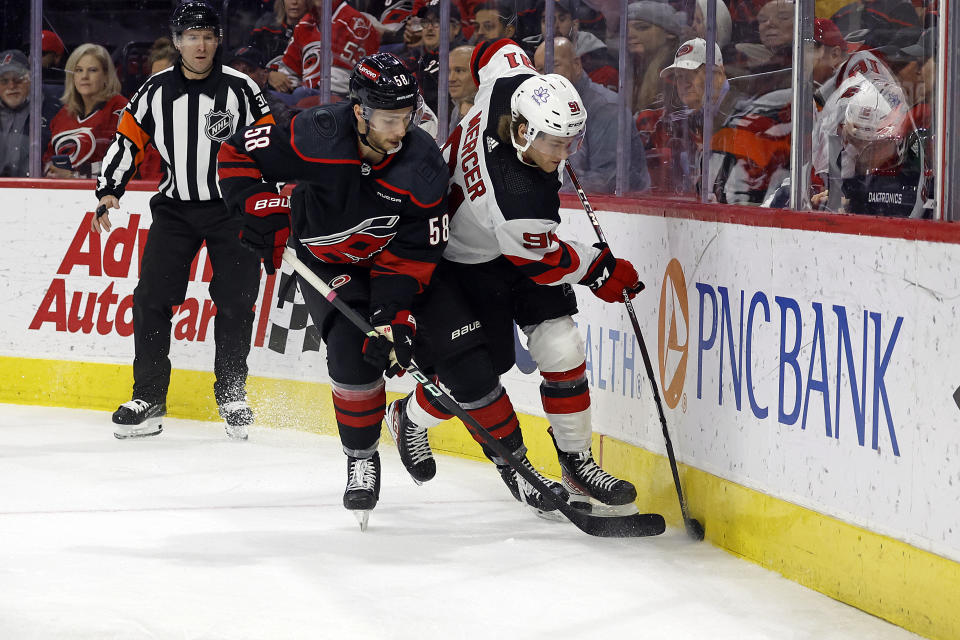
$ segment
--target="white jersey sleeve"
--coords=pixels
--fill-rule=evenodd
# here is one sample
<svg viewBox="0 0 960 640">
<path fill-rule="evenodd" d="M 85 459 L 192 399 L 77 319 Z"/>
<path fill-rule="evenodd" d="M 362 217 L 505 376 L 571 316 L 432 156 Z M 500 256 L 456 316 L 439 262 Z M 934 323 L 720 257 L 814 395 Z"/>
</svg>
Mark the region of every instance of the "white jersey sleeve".
<svg viewBox="0 0 960 640">
<path fill-rule="evenodd" d="M 600 251 L 594 247 L 575 242 L 566 242 L 558 238 L 560 178 L 558 172 L 548 173 L 520 162 L 512 145 L 497 136 L 499 117 L 510 114 L 510 98 L 517 86 L 536 72 L 522 49 L 509 39 L 477 45 L 470 65 L 479 89 L 474 105 L 451 134 L 442 152 L 452 174 L 447 203 L 452 214 L 450 239 L 444 257 L 455 262 L 471 264 L 486 262 L 504 256 L 536 282 L 551 285 L 579 283 Z"/>
</svg>

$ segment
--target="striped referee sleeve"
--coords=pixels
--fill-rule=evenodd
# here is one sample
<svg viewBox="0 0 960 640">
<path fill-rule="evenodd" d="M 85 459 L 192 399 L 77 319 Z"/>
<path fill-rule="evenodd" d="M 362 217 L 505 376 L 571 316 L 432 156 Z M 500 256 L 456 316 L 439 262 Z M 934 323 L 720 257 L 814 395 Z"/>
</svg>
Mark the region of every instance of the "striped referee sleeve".
<svg viewBox="0 0 960 640">
<path fill-rule="evenodd" d="M 119 198 L 123 195 L 127 183 L 134 174 L 143 158 L 146 147 L 152 138 L 142 124 L 149 114 L 150 96 L 157 90 L 157 85 L 148 82 L 139 90 L 128 104 L 121 115 L 116 134 L 101 163 L 101 172 L 97 180 L 96 198 L 101 198 L 106 195 L 112 195 Z"/>
</svg>

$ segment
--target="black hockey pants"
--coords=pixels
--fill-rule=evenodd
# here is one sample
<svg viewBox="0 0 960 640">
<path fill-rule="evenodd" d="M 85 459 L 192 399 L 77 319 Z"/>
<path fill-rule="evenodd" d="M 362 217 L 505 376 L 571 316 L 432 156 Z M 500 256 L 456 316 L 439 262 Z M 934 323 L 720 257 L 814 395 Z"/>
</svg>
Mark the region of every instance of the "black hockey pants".
<svg viewBox="0 0 960 640">
<path fill-rule="evenodd" d="M 133 397 L 154 401 L 165 401 L 169 383 L 171 366 L 169 358 L 173 306 L 181 304 L 185 299 L 192 261 L 205 240 L 213 274 L 209 286 L 210 296 L 217 309 L 214 324 L 215 357 L 214 368 L 216 379 L 214 390 L 218 404 L 242 398 L 248 369 L 246 361 L 250 348 L 254 313 L 253 308 L 259 288 L 259 258 L 241 245 L 238 236 L 241 226 L 240 218 L 229 214 L 222 201 L 192 202 L 177 201 L 158 194 L 151 199 L 153 221 L 142 256 L 140 280 L 134 292 L 133 313 L 135 348 Z"/>
</svg>

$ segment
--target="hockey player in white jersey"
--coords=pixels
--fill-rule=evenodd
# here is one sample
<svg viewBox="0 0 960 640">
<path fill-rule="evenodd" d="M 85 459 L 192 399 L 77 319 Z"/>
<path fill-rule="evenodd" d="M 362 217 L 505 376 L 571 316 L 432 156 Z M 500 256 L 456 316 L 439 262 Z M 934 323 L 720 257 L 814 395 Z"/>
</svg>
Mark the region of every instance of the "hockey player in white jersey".
<svg viewBox="0 0 960 640">
<path fill-rule="evenodd" d="M 633 484 L 608 474 L 596 464 L 591 451 L 590 395 L 586 376 L 584 342 L 571 317 L 577 310 L 572 284 L 582 284 L 606 302 L 621 302 L 624 289 L 633 297 L 643 286 L 629 261 L 614 258 L 607 246 L 594 246 L 558 239 L 560 174 L 565 160 L 578 149 L 588 115 L 574 87 L 562 75 L 539 75 L 521 48 L 509 40 L 480 43 L 474 50 L 470 66 L 479 88 L 475 103 L 449 137 L 443 153 L 452 174 L 447 207 L 452 214 L 449 242 L 444 254 L 480 322 L 498 373 L 505 373 L 514 363 L 513 322 L 527 335 L 529 351 L 542 373 L 541 396 L 562 469 L 562 480 L 573 501 L 589 505 L 590 498 L 607 505 L 629 505 L 637 498 Z M 387 424 L 396 436 L 412 431 L 421 433 L 419 440 L 426 444 L 425 429 L 450 416 L 441 407 L 428 403 L 426 394 L 418 391 L 388 407 Z M 508 487 L 519 501 L 516 474 L 500 460 L 491 455 Z M 414 457 L 401 446 L 401 457 L 409 470 L 431 454 L 421 446 Z"/>
</svg>

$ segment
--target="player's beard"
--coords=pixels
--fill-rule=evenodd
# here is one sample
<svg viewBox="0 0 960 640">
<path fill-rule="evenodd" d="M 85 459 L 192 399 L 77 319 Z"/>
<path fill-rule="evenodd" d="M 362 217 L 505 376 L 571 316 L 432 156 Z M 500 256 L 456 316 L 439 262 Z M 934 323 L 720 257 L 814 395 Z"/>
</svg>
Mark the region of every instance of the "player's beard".
<svg viewBox="0 0 960 640">
<path fill-rule="evenodd" d="M 367 125 L 366 140 L 366 144 L 377 152 L 385 155 L 389 155 L 398 152 L 402 146 L 402 136 L 395 141 L 390 140 L 386 136 L 382 137 L 373 129 Z"/>
</svg>

